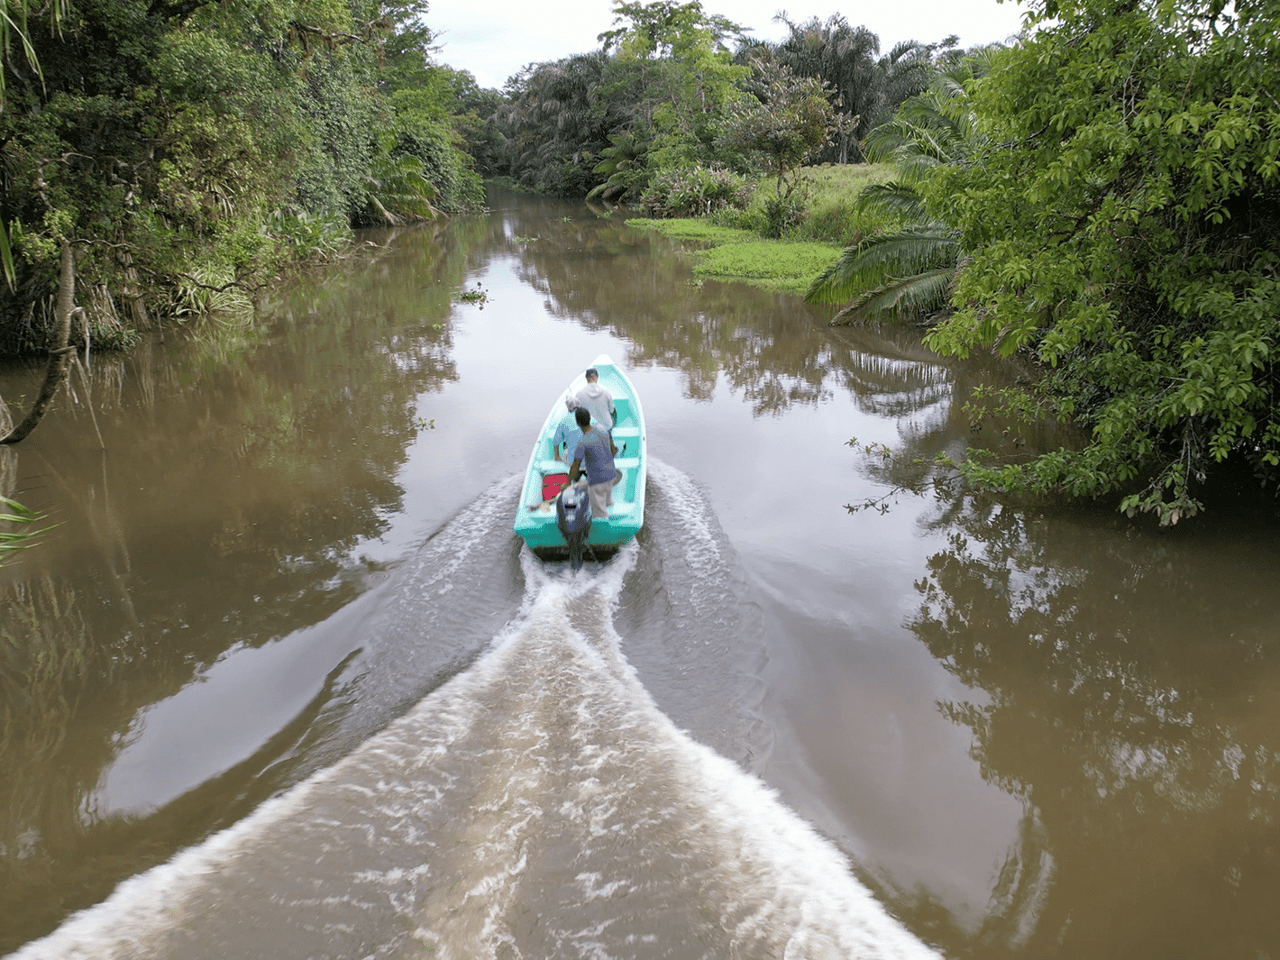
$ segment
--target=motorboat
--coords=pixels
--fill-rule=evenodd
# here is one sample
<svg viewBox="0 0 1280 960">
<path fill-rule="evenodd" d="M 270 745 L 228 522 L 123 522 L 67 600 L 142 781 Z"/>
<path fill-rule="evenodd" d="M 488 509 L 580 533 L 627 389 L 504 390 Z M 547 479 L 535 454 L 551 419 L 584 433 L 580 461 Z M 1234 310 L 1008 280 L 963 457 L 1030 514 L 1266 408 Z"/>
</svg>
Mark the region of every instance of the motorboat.
<svg viewBox="0 0 1280 960">
<path fill-rule="evenodd" d="M 546 559 L 569 559 L 577 569 L 585 553 L 602 559 L 633 538 L 643 525 L 647 474 L 647 456 L 644 420 L 639 397 L 624 370 L 603 353 L 587 366 L 596 368 L 599 384 L 611 393 L 616 416 L 611 434 L 618 451 L 613 462 L 622 475 L 613 492 L 614 501 L 607 518 L 591 518 L 583 477 L 575 486 L 567 482 L 573 451 L 567 451 L 568 463 L 556 458 L 552 441 L 561 422 L 572 415 L 565 402 L 586 386 L 585 368 L 554 401 L 534 444 L 513 526 L 536 556 Z"/>
</svg>

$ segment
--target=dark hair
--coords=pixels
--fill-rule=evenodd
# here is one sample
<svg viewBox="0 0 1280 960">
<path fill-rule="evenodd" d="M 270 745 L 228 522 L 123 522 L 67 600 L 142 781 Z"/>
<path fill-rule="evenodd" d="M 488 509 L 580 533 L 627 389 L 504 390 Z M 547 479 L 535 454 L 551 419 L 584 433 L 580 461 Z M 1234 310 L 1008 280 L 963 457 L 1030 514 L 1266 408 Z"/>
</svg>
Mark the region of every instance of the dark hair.
<svg viewBox="0 0 1280 960">
<path fill-rule="evenodd" d="M 598 376 L 598 372 L 596 368 L 590 366 L 585 372 L 585 377 Z"/>
<path fill-rule="evenodd" d="M 585 431 L 590 424 L 590 414 L 588 410 L 582 407 L 579 407 L 574 411 L 576 423 Z"/>
</svg>

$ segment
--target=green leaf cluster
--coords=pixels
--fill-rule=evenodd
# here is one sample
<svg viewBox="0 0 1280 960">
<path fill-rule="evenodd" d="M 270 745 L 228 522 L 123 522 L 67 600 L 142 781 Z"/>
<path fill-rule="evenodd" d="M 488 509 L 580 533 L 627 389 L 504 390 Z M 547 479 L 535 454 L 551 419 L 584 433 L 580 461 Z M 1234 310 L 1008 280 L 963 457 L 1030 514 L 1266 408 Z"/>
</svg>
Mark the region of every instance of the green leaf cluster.
<svg viewBox="0 0 1280 960">
<path fill-rule="evenodd" d="M 21 21 L 25 57 L 5 56 L 0 133 L 4 146 L 0 196 L 0 263 L 12 286 L 0 294 L 0 353 L 42 349 L 48 318 L 41 307 L 53 285 L 57 252 L 63 239 L 74 243 L 80 284 L 104 289 L 128 322 L 144 327 L 156 316 L 182 316 L 202 304 L 222 302 L 232 289 L 243 303 L 295 256 L 331 253 L 354 227 L 414 221 L 481 205 L 481 184 L 452 121 L 482 103 L 458 74 L 431 66 L 425 0 L 77 0 Z M 37 9 L 25 0 L 4 0 L 6 13 Z"/>
<path fill-rule="evenodd" d="M 1077 497 L 1123 493 L 1122 509 L 1154 512 L 1166 524 L 1201 510 L 1196 490 L 1214 464 L 1237 458 L 1273 478 L 1280 459 L 1275 357 L 1280 311 L 1280 72 L 1280 2 L 1240 3 L 1229 16 L 1220 7 L 1124 0 L 1081 0 L 1039 7 L 1040 29 L 995 59 L 991 75 L 973 89 L 973 108 L 987 146 L 968 163 L 942 165 L 921 189 L 930 212 L 958 230 L 966 258 L 953 299 L 957 310 L 930 333 L 930 346 L 961 357 L 977 349 L 1030 353 L 1049 371 L 1043 386 L 1059 411 L 1091 431 L 1085 448 L 1043 455 L 1029 464 L 996 468 L 969 463 L 970 477 L 1001 489 L 1062 490 Z"/>
</svg>

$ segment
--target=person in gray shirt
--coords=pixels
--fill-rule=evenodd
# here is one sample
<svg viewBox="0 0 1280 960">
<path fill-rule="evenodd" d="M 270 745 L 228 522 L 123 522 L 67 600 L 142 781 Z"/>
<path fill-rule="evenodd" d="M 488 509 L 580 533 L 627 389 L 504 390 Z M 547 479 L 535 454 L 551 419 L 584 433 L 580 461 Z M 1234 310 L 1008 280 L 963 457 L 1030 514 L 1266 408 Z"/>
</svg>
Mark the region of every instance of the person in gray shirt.
<svg viewBox="0 0 1280 960">
<path fill-rule="evenodd" d="M 612 394 L 598 382 L 598 371 L 593 367 L 585 370 L 586 384 L 577 394 L 575 398 L 579 408 L 585 408 L 589 413 L 593 422 L 604 431 L 611 433 L 616 418 Z"/>
<path fill-rule="evenodd" d="M 583 431 L 583 436 L 575 449 L 569 475 L 569 482 L 574 484 L 585 471 L 592 518 L 605 519 L 609 516 L 608 508 L 613 505 L 612 488 L 622 479 L 623 473 L 614 466 L 614 459 L 617 449 L 605 428 L 591 426 L 591 417 L 585 408 L 580 406 L 575 412 L 576 421 Z"/>
</svg>

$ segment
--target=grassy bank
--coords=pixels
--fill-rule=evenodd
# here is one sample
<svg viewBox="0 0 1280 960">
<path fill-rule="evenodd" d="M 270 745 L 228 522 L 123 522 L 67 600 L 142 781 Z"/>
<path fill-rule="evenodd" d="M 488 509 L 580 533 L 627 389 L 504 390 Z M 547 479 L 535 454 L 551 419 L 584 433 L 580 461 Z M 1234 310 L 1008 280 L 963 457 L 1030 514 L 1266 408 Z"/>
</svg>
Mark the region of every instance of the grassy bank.
<svg viewBox="0 0 1280 960">
<path fill-rule="evenodd" d="M 891 165 L 826 165 L 802 170 L 803 187 L 797 192 L 803 199 L 803 216 L 778 239 L 765 239 L 767 219 L 763 205 L 775 193 L 772 180 L 760 181 L 746 210 L 725 210 L 704 218 L 657 220 L 631 217 L 627 224 L 653 230 L 674 239 L 689 241 L 688 252 L 695 258 L 694 273 L 697 278 L 740 281 L 775 290 L 803 294 L 815 277 L 839 256 L 842 250 L 868 234 L 894 225 L 854 211 L 856 196 L 865 185 L 890 179 Z"/>
</svg>

